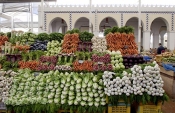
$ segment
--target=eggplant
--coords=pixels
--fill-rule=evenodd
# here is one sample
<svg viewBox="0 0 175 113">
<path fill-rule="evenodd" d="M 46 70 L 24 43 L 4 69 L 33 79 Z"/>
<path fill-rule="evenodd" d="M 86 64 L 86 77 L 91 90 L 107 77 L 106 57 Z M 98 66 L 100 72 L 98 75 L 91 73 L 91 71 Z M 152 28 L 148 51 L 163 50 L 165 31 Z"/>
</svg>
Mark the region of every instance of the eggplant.
<svg viewBox="0 0 175 113">
<path fill-rule="evenodd" d="M 125 66 L 129 64 L 128 63 L 124 63 Z"/>
<path fill-rule="evenodd" d="M 139 58 L 139 62 L 142 63 L 144 61 L 140 59 Z"/>
<path fill-rule="evenodd" d="M 132 63 L 134 61 L 131 59 L 128 61 Z"/>
<path fill-rule="evenodd" d="M 128 67 L 130 66 L 125 66 L 126 69 L 130 68 Z"/>
</svg>

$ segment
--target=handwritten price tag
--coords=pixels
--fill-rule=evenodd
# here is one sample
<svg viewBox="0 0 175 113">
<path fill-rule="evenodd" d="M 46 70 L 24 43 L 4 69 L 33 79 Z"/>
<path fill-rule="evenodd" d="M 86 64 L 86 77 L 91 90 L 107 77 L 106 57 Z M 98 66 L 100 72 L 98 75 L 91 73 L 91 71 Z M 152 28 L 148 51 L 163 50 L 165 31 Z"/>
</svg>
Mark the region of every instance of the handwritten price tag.
<svg viewBox="0 0 175 113">
<path fill-rule="evenodd" d="M 84 61 L 83 60 L 79 60 L 79 63 L 83 63 Z"/>
</svg>

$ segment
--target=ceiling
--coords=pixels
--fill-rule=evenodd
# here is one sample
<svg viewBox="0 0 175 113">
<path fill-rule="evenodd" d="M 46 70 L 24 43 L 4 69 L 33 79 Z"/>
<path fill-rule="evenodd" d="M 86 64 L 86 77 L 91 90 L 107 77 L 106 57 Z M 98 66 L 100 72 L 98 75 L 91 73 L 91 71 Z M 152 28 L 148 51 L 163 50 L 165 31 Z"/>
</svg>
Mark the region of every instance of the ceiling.
<svg viewBox="0 0 175 113">
<path fill-rule="evenodd" d="M 31 2 L 41 2 L 41 0 L 0 0 L 0 3 L 18 3 Z M 56 0 L 44 0 L 44 2 L 56 2 Z"/>
</svg>

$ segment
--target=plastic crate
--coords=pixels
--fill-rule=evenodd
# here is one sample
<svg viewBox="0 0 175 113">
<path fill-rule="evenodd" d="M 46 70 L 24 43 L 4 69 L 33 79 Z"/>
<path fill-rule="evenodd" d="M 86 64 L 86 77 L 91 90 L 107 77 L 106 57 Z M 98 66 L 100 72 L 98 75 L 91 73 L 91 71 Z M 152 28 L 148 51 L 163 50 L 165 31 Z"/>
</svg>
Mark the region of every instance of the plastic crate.
<svg viewBox="0 0 175 113">
<path fill-rule="evenodd" d="M 129 104 L 126 106 L 127 105 L 123 102 L 119 102 L 117 106 L 113 106 L 109 104 L 108 107 L 108 113 L 130 113 L 131 109 L 130 111 L 130 104 Z"/>
<path fill-rule="evenodd" d="M 59 110 L 58 113 L 70 113 L 70 111 L 68 109 L 67 111 L 63 110 Z M 79 113 L 76 111 L 72 112 L 75 113 Z M 106 111 L 102 112 L 105 113 L 106 113 Z"/>
<path fill-rule="evenodd" d="M 137 113 L 162 113 L 161 110 L 161 103 L 161 102 L 157 104 L 159 105 L 155 105 L 151 103 L 149 104 L 144 105 L 140 104 L 138 108 Z"/>
<path fill-rule="evenodd" d="M 0 102 L 0 110 L 6 110 L 6 105 L 4 103 Z"/>
<path fill-rule="evenodd" d="M 63 110 L 59 110 L 58 113 L 70 113 L 70 111 L 68 109 L 67 111 Z M 76 113 L 78 112 L 73 112 Z"/>
</svg>

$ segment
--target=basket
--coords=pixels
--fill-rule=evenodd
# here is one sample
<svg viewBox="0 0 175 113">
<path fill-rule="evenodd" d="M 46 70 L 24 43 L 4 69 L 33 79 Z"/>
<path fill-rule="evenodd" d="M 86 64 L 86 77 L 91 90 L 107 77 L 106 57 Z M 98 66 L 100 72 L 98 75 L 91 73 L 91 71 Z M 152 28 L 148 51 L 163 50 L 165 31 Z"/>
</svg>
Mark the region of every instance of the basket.
<svg viewBox="0 0 175 113">
<path fill-rule="evenodd" d="M 138 108 L 137 113 L 161 113 L 161 102 L 159 102 L 158 105 L 150 104 L 143 105 L 141 103 Z"/>
<path fill-rule="evenodd" d="M 109 104 L 108 107 L 108 113 L 130 113 L 130 105 L 129 103 L 126 107 L 126 104 L 123 102 L 119 102 L 117 106 L 113 106 Z"/>
</svg>

